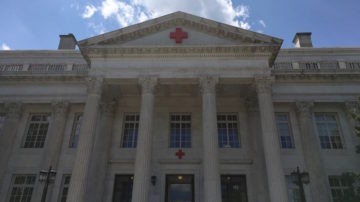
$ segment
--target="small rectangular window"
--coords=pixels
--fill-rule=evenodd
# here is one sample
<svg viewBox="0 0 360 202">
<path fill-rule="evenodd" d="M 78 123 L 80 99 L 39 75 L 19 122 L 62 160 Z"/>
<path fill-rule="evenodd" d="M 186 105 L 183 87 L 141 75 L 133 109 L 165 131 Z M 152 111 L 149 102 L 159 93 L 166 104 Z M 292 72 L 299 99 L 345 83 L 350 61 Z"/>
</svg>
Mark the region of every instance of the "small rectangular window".
<svg viewBox="0 0 360 202">
<path fill-rule="evenodd" d="M 11 184 L 9 192 L 9 200 L 7 201 L 14 202 L 20 201 L 23 202 L 30 202 L 32 197 L 33 192 L 36 178 L 36 175 L 13 175 Z"/>
<path fill-rule="evenodd" d="M 62 179 L 60 191 L 59 196 L 59 202 L 66 202 L 67 197 L 69 189 L 71 177 L 72 176 L 68 174 L 64 174 Z"/>
<path fill-rule="evenodd" d="M 348 195 L 349 196 L 354 194 L 354 190 L 351 188 L 351 184 L 346 179 L 341 176 L 330 176 L 328 177 L 331 190 L 331 194 L 334 202 L 341 202 L 343 197 L 346 195 Z"/>
<path fill-rule="evenodd" d="M 122 142 L 122 147 L 127 148 L 136 148 L 137 144 L 138 131 L 139 127 L 139 114 L 126 114 L 125 117 L 124 122 L 124 126 Z"/>
<path fill-rule="evenodd" d="M 230 113 L 232 114 L 218 114 L 217 117 L 218 140 L 219 147 L 222 148 L 239 148 L 240 146 L 238 131 L 238 118 L 236 114 Z"/>
<path fill-rule="evenodd" d="M 221 175 L 221 188 L 222 202 L 234 202 L 232 201 L 241 202 L 247 202 L 248 200 L 247 196 L 246 177 L 245 175 Z"/>
<path fill-rule="evenodd" d="M 336 113 L 315 113 L 315 118 L 317 130 L 319 137 L 322 150 L 323 149 L 342 149 L 343 147 L 342 141 L 341 138 L 340 131 L 337 119 L 337 117 Z"/>
<path fill-rule="evenodd" d="M 170 117 L 170 148 L 191 148 L 191 115 L 189 114 L 171 114 Z"/>
<path fill-rule="evenodd" d="M 276 113 L 277 128 L 280 141 L 280 147 L 285 149 L 289 149 L 294 148 L 293 140 L 292 135 L 292 131 L 290 122 L 289 115 L 288 113 Z"/>
<path fill-rule="evenodd" d="M 83 117 L 83 113 L 76 113 L 74 117 L 73 125 L 70 139 L 69 146 L 71 148 L 76 148 L 78 144 L 80 132 L 80 129 Z"/>
<path fill-rule="evenodd" d="M 24 148 L 43 148 L 46 138 L 49 126 L 50 118 L 50 114 L 48 113 L 44 113 L 46 114 L 30 114 L 28 122 L 26 136 L 23 145 Z"/>
</svg>

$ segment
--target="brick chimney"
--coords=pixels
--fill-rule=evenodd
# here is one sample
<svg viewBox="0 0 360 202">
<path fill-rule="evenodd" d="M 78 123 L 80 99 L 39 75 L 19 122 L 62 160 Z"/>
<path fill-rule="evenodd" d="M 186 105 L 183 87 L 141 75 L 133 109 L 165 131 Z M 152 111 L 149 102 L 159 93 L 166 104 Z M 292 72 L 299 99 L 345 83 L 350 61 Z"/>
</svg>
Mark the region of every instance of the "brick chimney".
<svg viewBox="0 0 360 202">
<path fill-rule="evenodd" d="M 297 32 L 293 40 L 293 44 L 295 45 L 295 48 L 312 47 L 313 47 L 312 42 L 311 35 L 313 34 L 310 32 Z"/>
<path fill-rule="evenodd" d="M 60 35 L 60 40 L 58 48 L 59 50 L 62 49 L 62 50 L 65 49 L 75 49 L 76 45 L 77 45 L 77 41 L 73 34 L 69 33 L 71 34 L 64 35 Z"/>
</svg>

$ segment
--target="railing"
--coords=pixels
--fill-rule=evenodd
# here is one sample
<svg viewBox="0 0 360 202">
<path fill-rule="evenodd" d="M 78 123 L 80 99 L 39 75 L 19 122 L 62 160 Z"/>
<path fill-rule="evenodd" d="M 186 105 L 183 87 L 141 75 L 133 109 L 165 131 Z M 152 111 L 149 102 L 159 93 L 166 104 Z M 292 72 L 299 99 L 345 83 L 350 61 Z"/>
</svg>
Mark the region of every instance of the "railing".
<svg viewBox="0 0 360 202">
<path fill-rule="evenodd" d="M 0 75 L 17 74 L 33 74 L 31 75 L 38 74 L 87 74 L 89 67 L 87 64 L 0 64 Z"/>
<path fill-rule="evenodd" d="M 352 72 L 356 71 L 360 71 L 360 61 L 347 62 L 341 61 L 311 61 L 307 62 L 275 62 L 274 66 L 272 67 L 273 71 L 282 71 L 299 72 L 297 71 L 305 72 L 334 71 L 345 72 L 349 71 Z"/>
</svg>

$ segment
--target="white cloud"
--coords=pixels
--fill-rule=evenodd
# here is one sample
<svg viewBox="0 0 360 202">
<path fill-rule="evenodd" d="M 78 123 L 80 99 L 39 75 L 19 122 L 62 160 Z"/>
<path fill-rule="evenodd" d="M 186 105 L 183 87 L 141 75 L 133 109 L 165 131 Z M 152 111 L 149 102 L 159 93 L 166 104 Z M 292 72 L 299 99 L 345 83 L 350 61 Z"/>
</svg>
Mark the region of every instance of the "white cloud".
<svg viewBox="0 0 360 202">
<path fill-rule="evenodd" d="M 116 20 L 118 24 L 122 27 L 126 26 L 171 13 L 177 11 L 181 11 L 218 21 L 245 29 L 250 29 L 251 27 L 248 21 L 249 17 L 249 7 L 245 5 L 234 6 L 232 0 L 188 0 L 175 1 L 173 0 L 130 0 L 126 1 L 118 0 L 102 0 L 101 4 L 96 7 L 89 3 L 85 8 L 84 14 L 88 14 L 89 18 L 93 16 L 95 12 L 100 12 L 102 16 L 105 20 L 111 19 Z"/>
<path fill-rule="evenodd" d="M 258 24 L 261 24 L 265 29 L 266 25 L 265 22 L 262 20 L 257 21 L 260 23 Z"/>
<path fill-rule="evenodd" d="M 96 34 L 102 34 L 106 32 L 106 30 L 103 24 L 102 23 L 98 24 L 97 24 L 90 22 L 88 23 L 88 27 L 92 28 Z"/>
<path fill-rule="evenodd" d="M 82 15 L 83 18 L 91 18 L 97 10 L 97 8 L 91 4 L 87 5 L 86 5 L 85 9 Z"/>
<path fill-rule="evenodd" d="M 7 44 L 3 43 L 2 42 L 1 49 L 2 50 L 11 50 L 11 49 Z"/>
</svg>

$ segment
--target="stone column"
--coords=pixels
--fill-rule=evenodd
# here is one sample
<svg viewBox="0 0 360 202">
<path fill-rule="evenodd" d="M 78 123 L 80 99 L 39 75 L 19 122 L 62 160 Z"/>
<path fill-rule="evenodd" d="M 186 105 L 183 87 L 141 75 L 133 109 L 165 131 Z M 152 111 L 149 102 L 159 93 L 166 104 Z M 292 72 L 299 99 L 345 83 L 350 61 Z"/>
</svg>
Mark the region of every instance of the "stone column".
<svg viewBox="0 0 360 202">
<path fill-rule="evenodd" d="M 99 78 L 90 78 L 88 85 L 88 97 L 85 106 L 83 118 L 80 130 L 79 139 L 79 143 L 77 149 L 76 156 L 72 173 L 69 191 L 67 202 L 81 202 L 85 201 L 84 198 L 87 180 L 88 177 L 93 177 L 88 175 L 89 166 L 91 155 L 92 150 L 94 142 L 94 137 L 98 112 L 99 105 L 99 101 L 102 93 L 103 79 Z"/>
<path fill-rule="evenodd" d="M 96 202 L 103 201 L 102 199 L 104 191 L 106 174 L 107 172 L 109 158 L 109 154 L 111 146 L 111 138 L 113 125 L 113 121 L 116 103 L 115 101 L 109 101 L 101 104 L 100 108 L 102 112 L 101 114 L 99 128 L 95 131 L 97 132 L 94 145 L 92 159 L 90 165 L 89 176 L 93 176 L 88 179 L 85 200 L 87 202 Z"/>
<path fill-rule="evenodd" d="M 53 117 L 50 130 L 49 130 L 44 150 L 42 156 L 42 161 L 40 165 L 40 170 L 48 170 L 51 165 L 53 170 L 57 170 L 57 167 L 61 151 L 63 140 L 64 133 L 66 122 L 66 118 L 67 116 L 69 103 L 66 101 L 56 101 L 52 103 Z M 38 188 L 37 188 L 36 200 L 40 201 L 44 184 L 45 183 L 40 183 Z M 52 193 L 53 186 L 49 186 L 47 194 L 47 201 L 50 201 Z"/>
<path fill-rule="evenodd" d="M 136 154 L 134 174 L 134 181 L 132 197 L 132 202 L 147 202 L 149 198 L 149 193 L 151 173 L 151 166 L 152 144 L 152 129 L 153 121 L 154 99 L 154 91 L 156 86 L 157 80 L 156 78 L 141 78 L 139 81 L 142 90 L 141 95 L 141 106 L 139 127 Z"/>
<path fill-rule="evenodd" d="M 262 133 L 262 137 L 264 150 L 266 167 L 270 200 L 272 202 L 287 202 L 288 200 L 287 188 L 285 180 L 285 175 L 283 169 L 280 151 L 279 139 L 277 133 L 275 117 L 273 104 L 272 97 L 272 90 L 271 85 L 274 80 L 270 77 L 259 77 L 255 79 L 259 105 Z"/>
<path fill-rule="evenodd" d="M 331 201 L 330 194 L 330 190 L 325 170 L 323 166 L 323 159 L 322 159 L 320 146 L 313 120 L 312 110 L 313 104 L 312 102 L 296 102 L 299 126 L 301 135 L 302 146 L 305 164 L 308 172 L 309 172 L 311 193 L 312 195 L 312 201 L 321 202 L 326 202 Z"/>
<path fill-rule="evenodd" d="M 202 113 L 203 141 L 203 165 L 204 187 L 204 201 L 209 202 L 221 202 L 221 186 L 220 182 L 219 161 L 218 141 L 217 126 L 216 103 L 216 85 L 218 82 L 218 77 L 204 77 L 200 79 L 200 85 L 202 96 Z"/>
<path fill-rule="evenodd" d="M 18 102 L 8 102 L 10 103 L 5 103 L 5 107 L 6 113 L 5 121 L 3 127 L 2 134 L 0 134 L 0 191 L 2 190 L 1 187 L 2 189 L 3 180 L 7 170 L 9 158 L 10 158 L 17 132 L 19 122 L 21 117 L 22 111 L 22 103 Z"/>
</svg>

